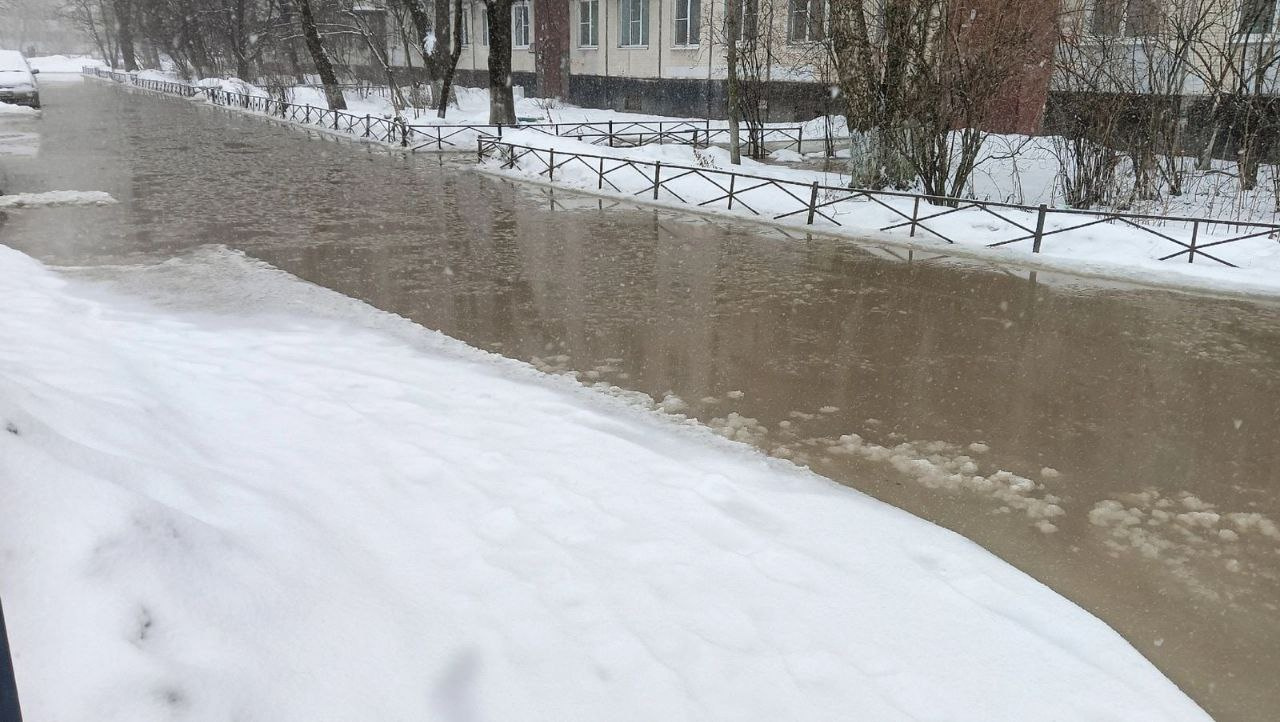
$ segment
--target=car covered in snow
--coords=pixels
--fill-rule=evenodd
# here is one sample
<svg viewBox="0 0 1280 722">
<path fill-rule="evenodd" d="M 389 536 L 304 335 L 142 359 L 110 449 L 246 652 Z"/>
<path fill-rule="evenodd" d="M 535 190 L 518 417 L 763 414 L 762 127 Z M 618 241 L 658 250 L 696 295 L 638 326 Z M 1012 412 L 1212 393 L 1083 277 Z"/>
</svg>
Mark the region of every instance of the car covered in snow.
<svg viewBox="0 0 1280 722">
<path fill-rule="evenodd" d="M 9 50 L 0 50 L 0 102 L 25 105 L 35 108 L 40 108 L 39 88 L 35 76 L 40 72 L 31 68 L 22 53 Z"/>
</svg>

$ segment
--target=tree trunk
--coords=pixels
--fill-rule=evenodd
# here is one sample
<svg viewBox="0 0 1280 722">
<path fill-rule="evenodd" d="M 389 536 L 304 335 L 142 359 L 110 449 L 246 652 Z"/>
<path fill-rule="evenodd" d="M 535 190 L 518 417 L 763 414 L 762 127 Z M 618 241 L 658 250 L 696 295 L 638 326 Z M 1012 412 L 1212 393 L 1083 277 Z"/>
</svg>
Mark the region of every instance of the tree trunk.
<svg viewBox="0 0 1280 722">
<path fill-rule="evenodd" d="M 451 3 L 447 0 L 434 0 L 434 24 L 436 40 L 432 55 L 432 60 L 437 74 L 435 78 L 442 78 L 446 70 L 451 54 L 452 44 L 451 40 L 453 33 L 451 32 L 450 7 Z"/>
<path fill-rule="evenodd" d="M 738 74 L 738 39 L 741 26 L 741 0 L 726 0 L 725 10 L 726 14 L 726 48 L 727 70 L 726 82 L 730 161 L 734 165 L 741 165 L 740 132 L 740 92 Z"/>
<path fill-rule="evenodd" d="M 424 61 L 424 67 L 429 81 L 434 83 L 441 77 L 441 71 L 436 61 L 437 57 L 435 53 L 427 53 L 425 49 L 426 38 L 432 34 L 434 25 L 432 18 L 421 4 L 421 0 L 395 0 L 407 11 L 414 26 L 417 36 L 417 49 Z M 436 5 L 444 4 L 447 8 L 447 3 L 442 0 Z M 436 40 L 437 50 L 439 46 L 439 36 Z"/>
<path fill-rule="evenodd" d="M 298 84 L 305 84 L 305 77 L 295 43 L 291 37 L 283 40 L 286 58 Z M 292 28 L 294 23 L 293 8 L 288 0 L 277 0 L 281 24 L 287 28 Z"/>
<path fill-rule="evenodd" d="M 444 119 L 447 113 L 454 74 L 462 51 L 461 43 L 463 20 L 463 9 L 462 0 L 454 0 L 454 8 L 455 12 L 453 34 L 455 41 L 452 46 L 452 51 L 448 63 L 445 67 L 441 93 L 438 104 L 438 118 Z"/>
<path fill-rule="evenodd" d="M 484 0 L 489 19 L 489 56 L 488 61 L 490 100 L 490 124 L 515 125 L 516 119 L 511 73 L 512 63 L 512 0 Z"/>
<path fill-rule="evenodd" d="M 248 37 L 245 27 L 246 21 L 246 15 L 245 0 L 236 0 L 232 7 L 232 40 L 230 44 L 232 53 L 236 64 L 236 77 L 248 81 L 253 80 L 248 55 L 248 46 L 251 41 Z"/>
<path fill-rule="evenodd" d="M 335 72 L 317 27 L 310 0 L 295 0 L 306 44 L 322 83 L 330 110 L 346 110 L 347 106 Z"/>
<path fill-rule="evenodd" d="M 116 0 L 115 8 L 118 42 L 121 51 L 126 72 L 133 72 L 139 70 L 136 58 L 133 36 L 133 0 Z"/>
</svg>

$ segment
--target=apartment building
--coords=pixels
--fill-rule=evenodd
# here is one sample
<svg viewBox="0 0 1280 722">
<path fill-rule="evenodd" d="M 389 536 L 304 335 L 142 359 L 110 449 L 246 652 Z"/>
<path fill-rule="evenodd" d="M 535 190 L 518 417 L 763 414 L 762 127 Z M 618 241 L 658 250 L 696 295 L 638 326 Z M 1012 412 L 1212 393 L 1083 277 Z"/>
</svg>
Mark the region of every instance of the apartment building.
<svg viewBox="0 0 1280 722">
<path fill-rule="evenodd" d="M 577 105 L 670 115 L 723 117 L 725 113 L 725 76 L 724 0 L 515 0 L 512 11 L 514 81 L 532 95 L 562 98 Z M 833 82 L 824 44 L 827 6 L 825 0 L 742 0 L 744 37 L 752 41 L 752 70 L 765 82 L 761 108 L 770 120 L 806 119 L 838 109 L 829 90 Z M 487 84 L 487 20 L 483 3 L 464 4 L 464 39 L 458 74 L 464 85 Z"/>
<path fill-rule="evenodd" d="M 726 117 L 726 73 L 725 0 L 516 0 L 512 6 L 513 82 L 532 96 L 561 98 L 576 105 L 676 116 Z M 751 103 L 761 119 L 771 121 L 806 120 L 824 114 L 843 113 L 828 43 L 830 0 L 739 0 L 741 76 L 752 82 Z M 998 101 L 997 131 L 1035 132 L 1040 125 L 1048 89 L 1054 31 L 1043 35 L 1044 49 L 1027 60 L 1025 72 L 1008 84 Z M 483 2 L 468 2 L 463 5 L 462 52 L 456 77 L 461 85 L 487 87 L 488 20 Z M 1035 19 L 1031 22 L 1051 28 L 1059 0 L 967 0 L 962 12 L 956 11 L 952 23 L 967 23 L 997 13 Z M 411 62 L 394 30 L 390 33 L 391 55 L 403 64 Z M 1032 5 L 1048 12 L 1026 12 Z"/>
</svg>

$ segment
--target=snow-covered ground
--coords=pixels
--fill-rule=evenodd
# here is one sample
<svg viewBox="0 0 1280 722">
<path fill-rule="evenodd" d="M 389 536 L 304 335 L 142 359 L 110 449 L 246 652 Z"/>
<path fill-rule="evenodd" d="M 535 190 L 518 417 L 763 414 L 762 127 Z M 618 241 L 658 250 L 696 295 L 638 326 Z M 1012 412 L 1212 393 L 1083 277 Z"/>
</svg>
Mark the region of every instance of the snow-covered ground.
<svg viewBox="0 0 1280 722">
<path fill-rule="evenodd" d="M 910 198 L 880 199 L 898 212 L 866 199 L 844 200 L 821 209 L 837 223 L 817 215 L 813 228 L 852 236 L 890 239 L 947 252 L 958 250 L 995 259 L 1015 257 L 1022 261 L 1076 273 L 1096 274 L 1138 281 L 1193 285 L 1273 294 L 1280 291 L 1280 240 L 1266 236 L 1215 247 L 1208 252 L 1241 268 L 1230 268 L 1201 257 L 1194 263 L 1157 260 L 1184 248 L 1170 241 L 1122 224 L 1101 224 L 1045 237 L 1040 254 L 1033 254 L 1030 240 L 993 249 L 987 245 L 1029 234 L 1000 218 L 979 210 L 966 210 L 928 221 L 923 225 L 955 242 L 955 246 L 923 229 L 910 238 L 908 227 L 886 232 L 879 230 L 910 218 L 913 202 Z M 651 145 L 635 148 L 604 148 L 570 138 L 525 130 L 505 132 L 503 141 L 528 147 L 626 159 L 713 170 L 728 170 L 791 182 L 789 193 L 769 184 L 743 193 L 732 212 L 727 207 L 728 176 L 718 176 L 716 182 L 691 174 L 665 183 L 657 202 L 687 208 L 710 202 L 701 208 L 770 220 L 779 214 L 794 213 L 782 222 L 804 225 L 808 214 L 796 212 L 808 207 L 810 183 L 843 189 L 850 182 L 847 175 L 754 162 L 746 158 L 738 168 L 729 163 L 727 151 L 719 148 L 699 149 L 681 145 Z M 609 183 L 599 190 L 598 161 L 565 163 L 563 154 L 557 161 L 555 184 L 632 198 L 653 186 L 653 170 L 650 166 L 628 167 L 621 161 L 605 161 Z M 489 170 L 517 178 L 546 181 L 547 153 L 523 156 L 513 169 L 504 169 L 496 158 L 489 162 Z M 1049 215 L 1045 227 L 1049 233 L 1087 222 L 1088 217 Z M 1249 232 L 1220 226 L 1200 231 L 1199 245 Z M 1192 229 L 1179 224 L 1153 226 L 1156 231 L 1189 243 Z M 1001 214 L 1025 228 L 1035 228 L 1035 213 L 1000 209 Z M 843 191 L 821 191 L 819 204 L 844 197 Z M 920 217 L 949 210 L 924 205 Z M 736 186 L 739 191 L 758 183 L 745 181 Z M 665 177 L 671 179 L 681 172 L 670 168 Z"/>
<path fill-rule="evenodd" d="M 29 107 L 5 102 L 0 102 L 0 116 L 9 115 L 31 116 L 40 115 L 40 110 Z"/>
<path fill-rule="evenodd" d="M 39 193 L 21 193 L 9 195 L 0 195 L 0 209 L 63 206 L 97 206 L 113 204 L 117 202 L 109 193 L 98 191 L 51 191 Z"/>
<path fill-rule="evenodd" d="M 39 70 L 42 74 L 68 75 L 81 73 L 84 67 L 90 67 L 107 68 L 106 63 L 90 56 L 75 56 L 56 55 L 27 58 L 32 69 Z"/>
<path fill-rule="evenodd" d="M 1109 720 L 1206 719 L 1205 715 L 1113 631 L 1074 605 L 957 535 L 695 426 L 479 351 L 217 248 L 155 266 L 57 273 L 0 245 L 0 283 L 6 290 L 0 351 L 0 576 L 23 701 L 30 719 L 451 720 L 826 720 L 830 719 Z"/>
</svg>

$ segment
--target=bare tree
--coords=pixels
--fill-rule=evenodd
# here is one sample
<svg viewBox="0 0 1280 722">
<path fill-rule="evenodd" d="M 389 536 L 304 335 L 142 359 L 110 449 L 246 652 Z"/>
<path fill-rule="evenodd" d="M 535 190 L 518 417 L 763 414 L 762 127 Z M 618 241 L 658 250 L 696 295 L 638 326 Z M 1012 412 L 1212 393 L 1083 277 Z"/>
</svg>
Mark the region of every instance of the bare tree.
<svg viewBox="0 0 1280 722">
<path fill-rule="evenodd" d="M 483 0 L 485 9 L 488 14 L 488 29 L 489 47 L 488 62 L 490 101 L 490 112 L 489 123 L 494 124 L 516 124 L 516 119 L 512 80 L 512 0 Z"/>
<path fill-rule="evenodd" d="M 322 39 L 311 4 L 311 0 L 293 0 L 299 13 L 299 20 L 308 50 L 321 80 L 329 108 L 333 110 L 346 110 L 347 106 L 331 60 Z"/>
<path fill-rule="evenodd" d="M 452 90 L 453 79 L 462 50 L 464 20 L 462 0 L 454 0 L 454 21 L 452 50 L 447 64 L 444 69 L 444 74 L 438 104 L 438 117 L 443 120 L 446 116 Z"/>
<path fill-rule="evenodd" d="M 58 11 L 58 16 L 69 22 L 94 44 L 101 58 L 114 68 L 117 61 L 117 54 L 113 34 L 109 31 L 112 24 L 109 13 L 101 0 L 69 0 L 61 5 Z"/>
<path fill-rule="evenodd" d="M 127 72 L 133 72 L 139 70 L 136 58 L 133 33 L 134 13 L 134 0 L 114 0 L 114 5 L 117 39 L 123 60 L 124 68 Z"/>
<path fill-rule="evenodd" d="M 1046 2 L 1005 3 L 992 0 L 832 0 L 831 50 L 850 122 L 853 182 L 859 186 L 907 188 L 918 181 L 929 195 L 957 197 L 963 195 L 989 132 L 1006 110 L 998 103 L 1030 68 L 1044 67 L 1051 59 L 1057 6 Z"/>
<path fill-rule="evenodd" d="M 733 165 L 741 165 L 740 124 L 740 93 L 738 73 L 739 50 L 738 46 L 742 27 L 742 0 L 726 0 L 726 20 L 725 24 L 726 44 L 726 81 L 730 160 Z"/>
<path fill-rule="evenodd" d="M 1275 5 L 1267 2 L 1244 2 L 1238 13 L 1232 8 L 1221 9 L 1212 24 L 1215 31 L 1205 32 L 1203 41 L 1194 46 L 1197 74 L 1212 95 L 1211 121 L 1213 129 L 1202 151 L 1200 166 L 1206 169 L 1223 140 L 1234 149 L 1242 191 L 1255 190 L 1262 160 L 1269 154 L 1278 131 L 1275 96 L 1278 90 L 1277 71 L 1280 67 L 1280 36 L 1273 32 Z"/>
</svg>

